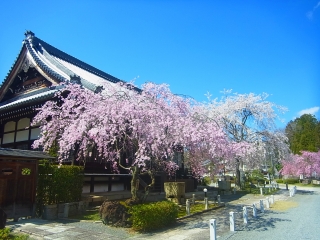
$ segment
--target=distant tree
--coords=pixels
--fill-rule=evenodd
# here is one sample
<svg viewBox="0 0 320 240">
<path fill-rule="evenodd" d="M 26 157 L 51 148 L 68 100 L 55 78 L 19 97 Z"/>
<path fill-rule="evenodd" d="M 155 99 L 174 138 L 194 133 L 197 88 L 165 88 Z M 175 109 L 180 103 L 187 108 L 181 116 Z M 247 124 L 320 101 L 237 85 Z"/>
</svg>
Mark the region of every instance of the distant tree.
<svg viewBox="0 0 320 240">
<path fill-rule="evenodd" d="M 298 176 L 301 174 L 307 177 L 318 176 L 320 175 L 320 151 L 316 152 L 303 151 L 299 154 L 292 154 L 287 156 L 282 162 L 283 167 L 280 171 L 282 175 L 287 175 Z"/>
<path fill-rule="evenodd" d="M 317 152 L 320 148 L 320 122 L 316 119 L 314 115 L 309 114 L 305 114 L 300 117 L 294 120 L 289 122 L 286 127 L 285 132 L 288 138 L 291 151 L 296 155 L 302 151 L 306 151 Z"/>
<path fill-rule="evenodd" d="M 216 119 L 218 125 L 222 127 L 231 141 L 237 143 L 246 143 L 251 146 L 243 156 L 237 156 L 230 160 L 229 164 L 231 164 L 235 167 L 237 180 L 236 185 L 240 187 L 240 170 L 243 164 L 245 164 L 251 168 L 256 168 L 264 164 L 266 156 L 272 153 L 275 157 L 279 158 L 288 153 L 287 139 L 284 133 L 285 132 L 277 131 L 275 122 L 278 118 L 278 112 L 283 113 L 286 109 L 267 100 L 268 95 L 264 93 L 259 95 L 251 93 L 249 94 L 230 94 L 230 91 L 227 91 L 225 96 L 220 100 L 215 100 L 211 101 L 208 107 L 208 115 Z"/>
</svg>

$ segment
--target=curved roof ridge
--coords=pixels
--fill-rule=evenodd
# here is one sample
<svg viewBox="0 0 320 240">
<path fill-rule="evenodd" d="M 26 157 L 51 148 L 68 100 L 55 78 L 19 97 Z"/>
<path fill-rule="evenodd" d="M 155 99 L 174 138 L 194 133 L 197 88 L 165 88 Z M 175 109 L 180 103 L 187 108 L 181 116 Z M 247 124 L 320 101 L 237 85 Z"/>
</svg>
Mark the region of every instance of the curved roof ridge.
<svg viewBox="0 0 320 240">
<path fill-rule="evenodd" d="M 107 80 L 115 83 L 118 82 L 124 82 L 124 81 L 115 77 L 84 62 L 60 50 L 56 48 L 42 40 L 34 36 L 33 38 L 38 42 L 39 42 L 44 49 L 49 53 L 63 60 L 73 64 L 96 75 L 101 77 Z"/>
<path fill-rule="evenodd" d="M 54 71 L 46 64 L 39 58 L 35 52 L 34 48 L 31 45 L 30 47 L 30 43 L 27 39 L 26 41 L 24 41 L 26 47 L 34 60 L 38 65 L 41 69 L 49 75 L 60 81 L 65 81 L 69 80 L 62 76 L 58 73 Z M 34 42 L 33 39 L 32 42 Z"/>
</svg>

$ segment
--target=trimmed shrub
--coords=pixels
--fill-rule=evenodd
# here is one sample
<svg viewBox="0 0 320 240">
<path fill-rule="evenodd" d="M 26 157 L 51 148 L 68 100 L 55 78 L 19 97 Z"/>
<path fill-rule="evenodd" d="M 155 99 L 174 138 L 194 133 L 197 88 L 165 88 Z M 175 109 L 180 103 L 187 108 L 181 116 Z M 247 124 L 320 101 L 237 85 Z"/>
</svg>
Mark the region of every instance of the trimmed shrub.
<svg viewBox="0 0 320 240">
<path fill-rule="evenodd" d="M 292 184 L 299 183 L 299 179 L 289 178 L 288 179 L 284 179 L 283 182 L 284 183 Z"/>
<path fill-rule="evenodd" d="M 5 240 L 10 239 L 10 229 L 8 228 L 2 228 L 4 229 L 0 229 L 0 239 Z"/>
<path fill-rule="evenodd" d="M 59 166 L 55 164 L 52 164 L 47 161 L 42 162 L 44 163 L 39 164 L 39 169 L 37 189 L 37 209 L 38 215 L 42 215 L 42 209 L 43 205 L 57 204 L 60 203 L 76 202 L 81 200 L 82 191 L 84 178 L 84 168 L 81 166 L 65 165 Z"/>
<path fill-rule="evenodd" d="M 276 179 L 274 180 L 278 183 L 283 183 L 285 181 L 282 179 Z"/>
<path fill-rule="evenodd" d="M 168 201 L 160 201 L 162 202 L 149 203 L 136 205 L 132 206 L 129 212 L 131 215 L 130 219 L 132 222 L 132 229 L 136 231 L 141 231 L 141 232 L 153 230 L 165 227 L 175 222 L 178 215 L 178 207 L 175 203 Z"/>
</svg>

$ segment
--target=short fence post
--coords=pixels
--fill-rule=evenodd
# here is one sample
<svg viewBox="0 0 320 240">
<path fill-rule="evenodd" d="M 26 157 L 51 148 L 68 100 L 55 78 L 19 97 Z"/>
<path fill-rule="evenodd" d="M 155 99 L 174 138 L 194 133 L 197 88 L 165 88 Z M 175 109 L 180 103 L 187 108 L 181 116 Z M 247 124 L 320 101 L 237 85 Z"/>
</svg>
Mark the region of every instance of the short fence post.
<svg viewBox="0 0 320 240">
<path fill-rule="evenodd" d="M 189 215 L 190 215 L 190 201 L 188 198 L 186 201 L 186 214 Z"/>
<path fill-rule="evenodd" d="M 69 203 L 65 203 L 64 207 L 64 211 L 63 216 L 64 218 L 68 218 L 69 210 Z"/>
<path fill-rule="evenodd" d="M 230 226 L 230 231 L 235 231 L 236 227 L 235 229 L 235 213 L 234 212 L 230 212 L 229 214 Z"/>
<path fill-rule="evenodd" d="M 253 217 L 257 217 L 257 210 L 254 202 L 253 204 Z"/>
<path fill-rule="evenodd" d="M 205 206 L 205 210 L 209 209 L 208 208 L 208 199 L 207 196 L 204 200 Z"/>
<path fill-rule="evenodd" d="M 289 192 L 289 196 L 292 197 L 293 196 L 292 191 L 292 189 L 290 189 Z"/>
<path fill-rule="evenodd" d="M 260 187 L 260 195 L 263 195 L 263 189 L 264 188 Z"/>
<path fill-rule="evenodd" d="M 210 240 L 214 240 L 218 239 L 216 237 L 216 220 L 214 219 L 210 219 L 210 225 L 209 223 L 210 227 Z"/>
<path fill-rule="evenodd" d="M 260 210 L 263 214 L 264 212 L 264 207 L 263 200 L 260 200 Z"/>
<path fill-rule="evenodd" d="M 195 194 L 192 194 L 192 202 L 194 206 L 195 203 Z"/>
<path fill-rule="evenodd" d="M 271 204 L 274 204 L 274 195 L 271 195 Z"/>
<path fill-rule="evenodd" d="M 244 224 L 247 224 L 248 223 L 248 219 L 247 208 L 245 205 L 243 208 L 243 216 Z"/>
<path fill-rule="evenodd" d="M 269 209 L 270 207 L 269 197 L 267 197 L 266 200 L 266 208 Z"/>
<path fill-rule="evenodd" d="M 232 189 L 234 190 L 234 194 L 236 194 L 236 188 Z"/>
<path fill-rule="evenodd" d="M 221 204 L 221 199 L 220 195 L 217 195 L 218 204 Z"/>
</svg>

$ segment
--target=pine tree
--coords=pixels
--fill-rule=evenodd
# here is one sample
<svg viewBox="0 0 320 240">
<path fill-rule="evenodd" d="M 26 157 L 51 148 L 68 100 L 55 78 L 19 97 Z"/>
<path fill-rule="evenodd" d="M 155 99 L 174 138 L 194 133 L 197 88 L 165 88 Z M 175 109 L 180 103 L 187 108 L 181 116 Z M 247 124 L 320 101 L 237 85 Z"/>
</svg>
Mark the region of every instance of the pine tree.
<svg viewBox="0 0 320 240">
<path fill-rule="evenodd" d="M 320 148 L 320 123 L 314 115 L 309 114 L 305 114 L 300 117 L 295 119 L 294 121 L 290 121 L 287 125 L 285 131 L 288 138 L 291 151 L 295 154 L 297 154 L 303 151 L 317 152 Z"/>
</svg>

